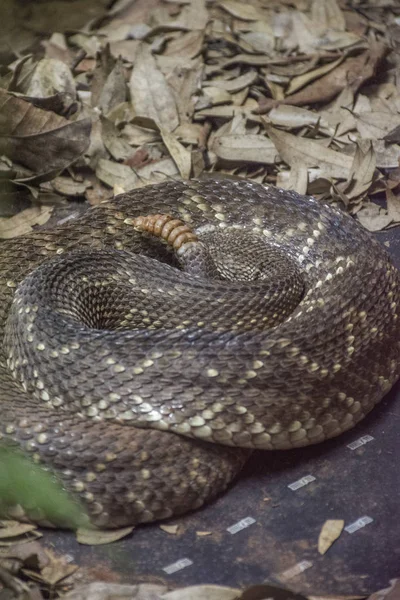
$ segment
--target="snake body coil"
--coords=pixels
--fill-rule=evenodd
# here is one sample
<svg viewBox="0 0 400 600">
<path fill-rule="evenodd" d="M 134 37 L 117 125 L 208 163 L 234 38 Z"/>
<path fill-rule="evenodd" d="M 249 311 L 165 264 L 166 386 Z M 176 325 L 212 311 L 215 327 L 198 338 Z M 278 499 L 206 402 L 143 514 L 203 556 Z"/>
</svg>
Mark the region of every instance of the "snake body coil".
<svg viewBox="0 0 400 600">
<path fill-rule="evenodd" d="M 121 195 L 112 202 L 97 206 L 75 221 L 0 244 L 0 408 L 2 436 L 11 439 L 36 460 L 57 474 L 65 487 L 84 502 L 92 522 L 105 528 L 163 518 L 199 506 L 225 487 L 242 466 L 250 448 L 271 449 L 292 448 L 323 441 L 352 427 L 382 398 L 399 376 L 399 275 L 383 248 L 348 216 L 311 198 L 249 182 L 209 179 L 163 183 Z M 27 506 L 13 508 L 14 513 L 39 521 L 45 517 Z M 153 236 L 164 229 L 171 246 Z M 178 219 L 185 224 L 174 235 L 170 234 Z M 139 218 L 157 214 L 158 222 Z M 173 225 L 159 215 L 171 215 Z"/>
</svg>

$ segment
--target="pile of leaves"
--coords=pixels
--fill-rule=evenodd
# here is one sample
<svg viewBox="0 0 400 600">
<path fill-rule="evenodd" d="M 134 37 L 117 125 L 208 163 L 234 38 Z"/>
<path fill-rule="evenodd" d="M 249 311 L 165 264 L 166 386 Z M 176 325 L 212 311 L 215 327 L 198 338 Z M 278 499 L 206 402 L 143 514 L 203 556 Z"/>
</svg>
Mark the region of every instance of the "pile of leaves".
<svg viewBox="0 0 400 600">
<path fill-rule="evenodd" d="M 171 178 L 199 176 L 216 171 L 311 194 L 346 208 L 372 231 L 392 226 L 400 221 L 399 189 L 400 121 L 400 7 L 397 0 L 254 0 L 245 3 L 238 0 L 143 0 L 43 2 L 25 2 L 20 17 L 2 21 L 7 34 L 0 46 L 0 237 L 4 239 L 21 234 L 49 219 L 54 206 L 65 202 L 66 198 L 98 203 L 122 191 Z M 9 16 L 18 0 L 5 0 L 3 9 Z M 386 200 L 384 206 L 370 200 L 378 194 Z"/>
</svg>

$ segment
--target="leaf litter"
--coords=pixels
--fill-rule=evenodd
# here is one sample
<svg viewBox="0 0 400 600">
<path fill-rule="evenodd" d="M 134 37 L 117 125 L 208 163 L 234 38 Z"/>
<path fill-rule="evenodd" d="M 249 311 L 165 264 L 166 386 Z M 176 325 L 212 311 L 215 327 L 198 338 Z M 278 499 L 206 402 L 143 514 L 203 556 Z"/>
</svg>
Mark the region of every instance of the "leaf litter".
<svg viewBox="0 0 400 600">
<path fill-rule="evenodd" d="M 150 0 L 138 3 L 133 0 L 81 0 L 78 12 L 62 0 L 33 3 L 31 10 L 16 10 L 17 0 L 3 0 L 0 42 L 0 240 L 26 233 L 57 215 L 58 206 L 69 199 L 94 205 L 123 191 L 172 178 L 196 176 L 212 172 L 252 179 L 311 194 L 351 212 L 370 232 L 392 227 L 400 223 L 400 76 L 400 7 L 394 2 L 364 1 L 360 12 L 357 0 L 309 0 L 277 1 L 255 0 L 245 3 L 235 0 Z M 34 577 L 31 565 L 23 568 L 25 558 L 17 557 L 27 582 L 18 587 L 18 578 L 0 565 L 0 580 L 28 598 L 41 598 L 60 593 L 59 582 L 70 575 L 68 568 L 61 567 L 54 557 L 44 576 L 37 557 Z M 184 591 L 156 591 L 152 583 L 154 597 L 233 598 L 280 598 L 270 585 L 244 592 L 216 586 L 192 586 L 189 597 Z M 11 523 L 0 525 L 0 545 L 23 536 L 22 548 L 36 543 L 25 536 L 38 536 L 32 525 Z M 108 598 L 116 584 L 102 584 L 94 590 L 87 584 L 68 593 L 68 598 Z M 147 583 L 136 586 L 117 586 L 122 597 L 148 598 Z M 105 543 L 107 539 L 82 529 L 80 533 L 82 543 Z M 37 544 L 31 556 L 40 556 L 43 548 Z M 197 532 L 198 539 L 213 532 Z"/>
</svg>

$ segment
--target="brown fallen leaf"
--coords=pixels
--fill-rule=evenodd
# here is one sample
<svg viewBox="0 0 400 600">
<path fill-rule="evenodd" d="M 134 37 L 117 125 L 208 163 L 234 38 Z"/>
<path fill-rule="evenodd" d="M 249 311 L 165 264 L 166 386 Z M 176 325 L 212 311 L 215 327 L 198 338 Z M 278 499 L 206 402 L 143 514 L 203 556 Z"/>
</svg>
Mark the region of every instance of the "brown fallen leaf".
<svg viewBox="0 0 400 600">
<path fill-rule="evenodd" d="M 325 554 L 335 541 L 338 539 L 342 532 L 344 527 L 344 520 L 336 519 L 335 520 L 329 519 L 324 524 L 319 535 L 318 544 L 318 552 L 321 554 Z"/>
<path fill-rule="evenodd" d="M 234 17 L 247 21 L 257 21 L 263 15 L 255 7 L 249 4 L 245 4 L 237 0 L 220 0 L 218 3 L 221 7 Z"/>
<path fill-rule="evenodd" d="M 282 102 L 286 104 L 300 105 L 326 102 L 337 96 L 344 88 L 348 86 L 354 91 L 358 90 L 361 85 L 375 74 L 377 68 L 387 53 L 387 48 L 383 43 L 375 42 L 368 50 L 354 57 L 348 57 L 335 69 L 322 77 L 300 91 L 284 99 Z M 269 98 L 261 98 L 259 101 L 259 107 L 255 112 L 262 115 L 278 104 Z"/>
<path fill-rule="evenodd" d="M 380 111 L 366 111 L 354 115 L 356 119 L 358 131 L 363 138 L 372 139 L 384 139 L 388 141 L 386 137 L 393 129 L 393 127 L 400 129 L 400 115 L 396 113 Z M 393 135 L 390 141 L 394 142 Z"/>
<path fill-rule="evenodd" d="M 165 525 L 161 524 L 160 526 L 159 524 L 159 528 L 167 533 L 172 535 L 176 535 L 179 531 L 180 527 L 178 524 L 170 525 Z"/>
<path fill-rule="evenodd" d="M 346 27 L 346 23 L 344 14 L 336 0 L 319 0 L 318 2 L 314 2 L 311 7 L 311 13 L 313 22 L 317 22 L 320 27 L 327 29 L 330 28 L 340 31 L 344 31 Z"/>
<path fill-rule="evenodd" d="M 390 130 L 384 137 L 384 141 L 391 143 L 400 143 L 400 125 L 397 125 L 395 128 Z"/>
<path fill-rule="evenodd" d="M 285 91 L 286 96 L 293 94 L 300 89 L 304 87 L 309 83 L 319 78 L 335 69 L 342 61 L 344 57 L 340 57 L 339 59 L 325 64 L 312 70 L 308 71 L 305 73 L 292 78 L 289 85 Z"/>
<path fill-rule="evenodd" d="M 23 92 L 28 96 L 40 98 L 52 97 L 56 93 L 64 93 L 68 94 L 75 99 L 76 91 L 76 85 L 70 69 L 65 63 L 59 60 L 48 58 L 44 58 L 36 63 L 35 67 L 29 79 L 25 83 L 27 84 L 18 86 L 19 91 Z"/>
<path fill-rule="evenodd" d="M 85 152 L 89 146 L 91 125 L 90 119 L 83 119 L 79 121 L 72 122 L 52 112 L 42 110 L 25 101 L 15 97 L 0 89 L 0 154 L 4 154 L 14 161 L 21 164 L 42 177 L 46 175 L 54 174 L 64 169 L 71 164 Z"/>
<path fill-rule="evenodd" d="M 204 31 L 191 31 L 169 42 L 163 56 L 184 56 L 188 58 L 195 58 L 200 52 L 202 48 L 204 37 Z"/>
<path fill-rule="evenodd" d="M 156 62 L 148 47 L 143 45 L 139 48 L 129 84 L 132 102 L 137 115 L 149 118 L 160 124 L 165 129 L 172 132 L 179 124 L 179 118 L 173 93 L 172 93 L 164 76 L 157 67 Z"/>
<path fill-rule="evenodd" d="M 236 92 L 248 87 L 254 83 L 258 79 L 258 75 L 256 71 L 248 71 L 247 73 L 236 78 L 231 79 L 227 80 L 221 79 L 212 79 L 206 84 L 210 83 L 211 86 L 219 88 L 229 92 Z M 207 91 L 207 86 L 205 86 L 205 91 Z"/>
<path fill-rule="evenodd" d="M 349 176 L 346 182 L 337 182 L 336 189 L 343 195 L 342 197 L 346 205 L 351 201 L 355 201 L 360 202 L 371 187 L 374 181 L 376 165 L 376 156 L 371 142 L 363 148 L 357 145 Z"/>
<path fill-rule="evenodd" d="M 49 557 L 49 563 L 38 571 L 34 571 L 28 568 L 22 568 L 21 571 L 31 579 L 51 587 L 56 585 L 72 574 L 78 569 L 78 565 L 71 564 L 66 561 L 64 556 L 58 557 L 46 548 L 46 552 Z"/>
<path fill-rule="evenodd" d="M 199 537 L 206 537 L 213 534 L 212 533 L 211 531 L 196 531 L 196 536 Z"/>
<path fill-rule="evenodd" d="M 134 150 L 126 140 L 122 136 L 120 130 L 116 127 L 112 121 L 105 117 L 100 117 L 102 141 L 110 154 L 116 161 L 124 161 L 130 158 L 134 154 Z"/>
<path fill-rule="evenodd" d="M 347 178 L 350 173 L 352 158 L 342 153 L 323 147 L 316 141 L 296 136 L 273 127 L 269 123 L 264 120 L 264 125 L 269 136 L 283 160 L 292 167 L 297 167 L 300 165 L 311 167 L 318 166 L 323 177 L 330 177 Z"/>
<path fill-rule="evenodd" d="M 36 525 L 27 523 L 22 523 L 15 521 L 0 521 L 0 539 L 5 539 L 10 538 L 17 537 L 30 532 L 36 529 Z"/>
<path fill-rule="evenodd" d="M 8 218 L 0 218 L 0 239 L 9 239 L 32 232 L 33 225 L 41 225 L 47 222 L 51 215 L 53 208 L 54 207 L 38 205 L 26 209 L 12 217 Z"/>
<path fill-rule="evenodd" d="M 237 600 L 240 596 L 240 590 L 228 587 L 209 585 L 196 585 L 170 591 L 166 593 L 162 596 L 162 600 Z"/>
<path fill-rule="evenodd" d="M 360 210 L 357 213 L 357 217 L 360 222 L 367 230 L 372 232 L 379 231 L 387 227 L 393 220 L 391 215 L 389 215 L 387 211 L 378 205 L 372 202 L 370 202 L 360 208 Z"/>
<path fill-rule="evenodd" d="M 96 175 L 98 179 L 113 188 L 118 185 L 128 190 L 134 188 L 137 180 L 137 176 L 134 170 L 129 166 L 117 163 L 113 161 L 99 158 L 96 169 Z"/>
<path fill-rule="evenodd" d="M 289 173 L 285 171 L 280 171 L 277 177 L 277 181 L 276 185 L 282 189 L 293 190 L 300 194 L 306 194 L 308 186 L 308 171 L 306 165 L 299 165 L 291 168 Z"/>
<path fill-rule="evenodd" d="M 175 135 L 162 127 L 160 127 L 160 132 L 163 140 L 183 179 L 186 179 L 190 178 L 191 168 L 191 155 L 189 151 L 178 141 Z"/>
<path fill-rule="evenodd" d="M 154 600 L 163 600 L 163 594 L 168 590 L 167 586 L 149 583 L 145 583 L 134 585 L 110 583 L 100 581 L 83 585 L 79 585 L 65 595 L 62 600 Z"/>
<path fill-rule="evenodd" d="M 388 213 L 394 223 L 400 223 L 400 197 L 394 194 L 393 191 L 388 188 L 386 190 L 386 198 Z"/>
<path fill-rule="evenodd" d="M 131 533 L 135 528 L 132 526 L 119 529 L 106 531 L 106 530 L 87 529 L 81 528 L 77 529 L 76 534 L 76 538 L 79 543 L 85 545 L 99 545 L 108 544 L 121 539 L 125 537 Z"/>
<path fill-rule="evenodd" d="M 278 152 L 273 142 L 269 139 L 259 135 L 231 134 L 229 135 L 224 135 L 215 138 L 211 148 L 220 159 L 227 161 L 249 163 L 247 162 L 267 164 L 274 164 L 278 156 Z"/>
<path fill-rule="evenodd" d="M 59 193 L 66 196 L 73 197 L 79 197 L 83 196 L 86 190 L 90 186 L 90 182 L 86 180 L 82 181 L 77 181 L 69 177 L 63 176 L 59 176 L 52 180 L 51 185 L 54 190 Z"/>
</svg>

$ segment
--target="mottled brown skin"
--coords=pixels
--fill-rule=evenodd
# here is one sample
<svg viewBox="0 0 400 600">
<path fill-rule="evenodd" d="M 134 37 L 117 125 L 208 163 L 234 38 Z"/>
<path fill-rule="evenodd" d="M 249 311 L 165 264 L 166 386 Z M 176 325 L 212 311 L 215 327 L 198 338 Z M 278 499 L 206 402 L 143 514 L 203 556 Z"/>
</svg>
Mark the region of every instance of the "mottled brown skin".
<svg viewBox="0 0 400 600">
<path fill-rule="evenodd" d="M 344 213 L 320 204 L 314 199 L 248 182 L 212 180 L 171 182 L 134 191 L 91 210 L 74 222 L 0 244 L 0 330 L 3 341 L 0 360 L 1 433 L 58 475 L 64 486 L 85 504 L 93 523 L 103 527 L 114 527 L 168 517 L 199 506 L 225 488 L 244 463 L 249 448 L 273 449 L 297 447 L 325 440 L 355 425 L 389 390 L 399 375 L 399 276 L 382 247 Z M 153 235 L 138 230 L 137 216 L 169 215 L 189 225 L 169 234 L 176 253 Z M 44 516 L 24 506 L 27 517 L 39 520 Z"/>
</svg>

